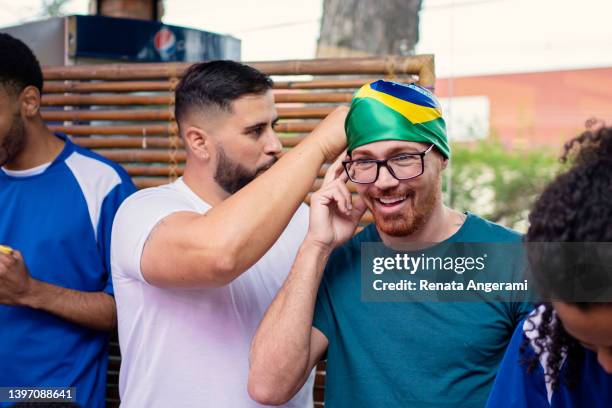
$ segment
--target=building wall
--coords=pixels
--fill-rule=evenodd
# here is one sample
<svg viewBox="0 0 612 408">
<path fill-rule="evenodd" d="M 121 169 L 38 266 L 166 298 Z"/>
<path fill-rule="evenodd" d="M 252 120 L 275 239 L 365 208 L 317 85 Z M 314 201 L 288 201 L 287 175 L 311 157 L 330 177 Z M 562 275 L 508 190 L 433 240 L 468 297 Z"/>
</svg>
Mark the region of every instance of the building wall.
<svg viewBox="0 0 612 408">
<path fill-rule="evenodd" d="M 438 79 L 436 86 L 436 93 L 439 97 L 486 96 L 489 100 L 489 112 L 490 134 L 498 135 L 504 144 L 510 147 L 549 147 L 558 149 L 564 141 L 572 137 L 582 130 L 587 119 L 594 116 L 612 122 L 612 68 L 591 69 L 466 77 Z"/>
</svg>

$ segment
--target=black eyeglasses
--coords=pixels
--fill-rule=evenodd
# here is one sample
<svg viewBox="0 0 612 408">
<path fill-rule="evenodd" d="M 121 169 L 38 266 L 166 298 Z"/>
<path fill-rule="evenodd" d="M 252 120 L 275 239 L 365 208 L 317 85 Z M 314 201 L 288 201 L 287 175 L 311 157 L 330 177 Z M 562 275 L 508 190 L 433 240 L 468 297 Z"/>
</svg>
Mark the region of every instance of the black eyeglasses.
<svg viewBox="0 0 612 408">
<path fill-rule="evenodd" d="M 425 155 L 431 151 L 434 146 L 433 143 L 429 148 L 422 152 L 414 153 L 404 153 L 384 160 L 366 159 L 360 159 L 344 161 L 342 163 L 345 170 L 350 180 L 355 183 L 362 184 L 370 184 L 375 182 L 378 178 L 381 167 L 386 167 L 390 174 L 398 180 L 406 180 L 418 177 L 424 173 L 424 161 Z"/>
</svg>

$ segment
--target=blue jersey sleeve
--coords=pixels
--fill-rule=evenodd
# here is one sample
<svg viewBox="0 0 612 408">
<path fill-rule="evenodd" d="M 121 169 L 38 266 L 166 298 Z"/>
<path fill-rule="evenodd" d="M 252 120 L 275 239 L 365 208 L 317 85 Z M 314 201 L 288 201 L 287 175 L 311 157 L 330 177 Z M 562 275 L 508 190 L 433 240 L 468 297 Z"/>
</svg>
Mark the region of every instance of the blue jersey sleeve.
<svg viewBox="0 0 612 408">
<path fill-rule="evenodd" d="M 523 332 L 523 321 L 516 328 L 510 343 L 507 349 L 496 378 L 486 406 L 488 408 L 497 408 L 501 407 L 514 408 L 541 408 L 550 407 L 544 380 L 544 373 L 541 366 L 530 373 L 527 372 L 527 366 L 521 362 L 535 354 L 528 344 L 524 355 L 520 350 L 525 338 Z"/>
<path fill-rule="evenodd" d="M 122 182 L 115 186 L 104 199 L 101 210 L 97 233 L 98 241 L 98 250 L 103 261 L 104 268 L 108 275 L 107 282 L 103 292 L 110 295 L 114 295 L 112 284 L 110 261 L 111 235 L 113 221 L 116 213 L 122 202 L 129 196 L 136 191 L 136 189 L 130 178 L 124 173 L 120 173 Z"/>
</svg>

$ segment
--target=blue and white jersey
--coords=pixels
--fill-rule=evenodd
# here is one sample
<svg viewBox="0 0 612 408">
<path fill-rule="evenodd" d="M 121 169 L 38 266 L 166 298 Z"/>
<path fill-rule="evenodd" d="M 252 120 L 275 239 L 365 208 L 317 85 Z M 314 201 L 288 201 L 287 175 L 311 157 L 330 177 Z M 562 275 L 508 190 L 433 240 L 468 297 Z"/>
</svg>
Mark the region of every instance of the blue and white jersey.
<svg viewBox="0 0 612 408">
<path fill-rule="evenodd" d="M 504 357 L 487 403 L 487 408 L 589 408 L 607 408 L 612 407 L 612 375 L 606 373 L 598 363 L 596 354 L 585 348 L 585 357 L 580 369 L 580 375 L 578 384 L 570 390 L 565 384 L 561 383 L 558 388 L 553 390 L 550 383 L 545 380 L 545 373 L 549 372 L 546 352 L 542 353 L 539 358 L 540 365 L 529 374 L 524 360 L 536 355 L 539 346 L 534 341 L 538 336 L 538 328 L 543 310 L 542 305 L 517 327 Z M 560 376 L 564 377 L 567 366 L 563 360 Z M 521 353 L 520 349 L 527 338 L 525 353 Z"/>
<path fill-rule="evenodd" d="M 64 135 L 56 135 L 65 141 L 65 146 L 57 158 L 49 164 L 25 171 L 0 170 L 0 243 L 21 251 L 30 274 L 36 279 L 63 287 L 81 291 L 113 293 L 110 269 L 110 241 L 113 218 L 119 206 L 135 189 L 127 173 L 118 165 L 88 150 L 75 145 Z M 83 407 L 103 407 L 105 396 L 108 334 L 76 325 L 49 313 L 29 308 L 0 305 L 0 387 L 76 387 L 76 399 Z"/>
</svg>

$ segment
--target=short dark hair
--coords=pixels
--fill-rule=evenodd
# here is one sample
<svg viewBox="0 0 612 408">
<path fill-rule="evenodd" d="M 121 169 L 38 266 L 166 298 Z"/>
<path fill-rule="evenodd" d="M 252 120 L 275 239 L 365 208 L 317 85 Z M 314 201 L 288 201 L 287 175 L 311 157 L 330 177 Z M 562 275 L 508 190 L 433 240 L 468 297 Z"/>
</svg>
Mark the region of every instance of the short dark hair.
<svg viewBox="0 0 612 408">
<path fill-rule="evenodd" d="M 43 77 L 41 68 L 39 62 L 33 52 L 24 42 L 5 33 L 0 33 L 0 85 L 18 94 L 28 86 L 35 86 L 42 94 L 43 82 Z"/>
<path fill-rule="evenodd" d="M 175 91 L 175 116 L 179 123 L 191 109 L 195 107 L 202 108 L 215 107 L 225 110 L 231 110 L 231 102 L 246 94 L 261 94 L 272 88 L 273 82 L 270 78 L 253 67 L 229 60 L 217 60 L 192 65 L 186 72 Z"/>
</svg>

